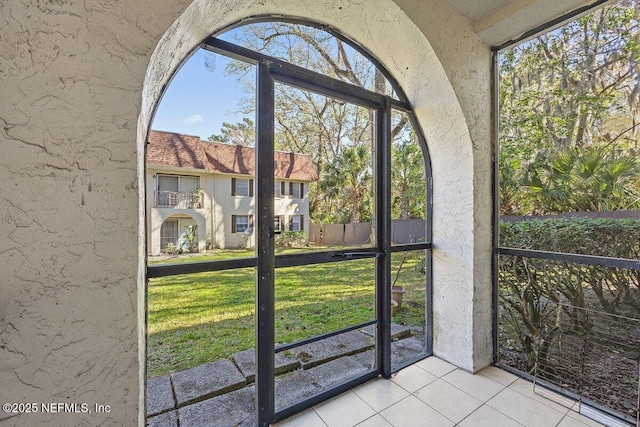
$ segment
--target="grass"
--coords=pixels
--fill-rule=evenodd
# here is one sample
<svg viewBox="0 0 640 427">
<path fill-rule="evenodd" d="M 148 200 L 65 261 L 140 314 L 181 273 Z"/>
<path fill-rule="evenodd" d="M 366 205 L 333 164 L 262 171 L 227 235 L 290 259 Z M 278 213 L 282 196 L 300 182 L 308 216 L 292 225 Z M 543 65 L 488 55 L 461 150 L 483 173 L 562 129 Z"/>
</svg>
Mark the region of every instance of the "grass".
<svg viewBox="0 0 640 427">
<path fill-rule="evenodd" d="M 188 368 L 223 358 L 229 358 L 233 353 L 254 348 L 255 314 L 255 270 L 251 268 L 150 279 L 148 289 L 148 375 L 153 377 Z M 287 343 L 361 323 L 375 318 L 375 270 L 373 258 L 352 261 L 276 269 L 275 279 L 275 302 L 276 342 Z M 420 250 L 410 255 L 405 262 L 397 283 L 407 287 L 402 310 L 394 317 L 394 322 L 419 327 L 424 324 L 424 276 L 416 267 L 424 255 Z M 253 251 L 218 250 L 211 254 L 191 257 L 179 257 L 161 262 L 184 262 L 227 259 L 253 256 Z M 402 257 L 401 254 L 393 254 L 392 263 L 396 269 Z"/>
</svg>

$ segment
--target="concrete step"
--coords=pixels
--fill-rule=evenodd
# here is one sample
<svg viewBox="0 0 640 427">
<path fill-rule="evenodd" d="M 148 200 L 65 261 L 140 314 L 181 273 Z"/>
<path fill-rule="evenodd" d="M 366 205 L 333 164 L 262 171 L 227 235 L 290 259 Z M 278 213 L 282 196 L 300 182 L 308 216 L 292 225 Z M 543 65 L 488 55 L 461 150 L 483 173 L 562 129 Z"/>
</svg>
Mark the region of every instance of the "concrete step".
<svg viewBox="0 0 640 427">
<path fill-rule="evenodd" d="M 254 382 L 255 378 L 255 350 L 252 349 L 232 354 L 234 362 L 240 371 L 245 377 L 247 382 L 250 383 Z M 300 367 L 300 362 L 296 359 L 288 355 L 288 352 L 282 352 L 275 355 L 275 371 L 277 375 L 292 371 Z"/>
<path fill-rule="evenodd" d="M 231 361 L 226 359 L 171 374 L 171 379 L 178 407 L 183 406 L 212 397 L 230 392 L 241 388 L 246 385 L 246 379 Z"/>
</svg>

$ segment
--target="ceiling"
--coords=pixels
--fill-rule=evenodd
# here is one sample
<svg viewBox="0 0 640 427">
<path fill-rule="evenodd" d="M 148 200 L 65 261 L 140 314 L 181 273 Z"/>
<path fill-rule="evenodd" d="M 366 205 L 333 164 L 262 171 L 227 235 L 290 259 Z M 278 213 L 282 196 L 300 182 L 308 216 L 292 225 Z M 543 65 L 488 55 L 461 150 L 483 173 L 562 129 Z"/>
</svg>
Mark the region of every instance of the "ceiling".
<svg viewBox="0 0 640 427">
<path fill-rule="evenodd" d="M 593 4 L 596 0 L 444 0 L 472 21 L 476 32 L 481 39 L 491 46 L 497 46 L 516 38 L 530 30 L 536 28 L 545 23 L 589 4 Z"/>
</svg>

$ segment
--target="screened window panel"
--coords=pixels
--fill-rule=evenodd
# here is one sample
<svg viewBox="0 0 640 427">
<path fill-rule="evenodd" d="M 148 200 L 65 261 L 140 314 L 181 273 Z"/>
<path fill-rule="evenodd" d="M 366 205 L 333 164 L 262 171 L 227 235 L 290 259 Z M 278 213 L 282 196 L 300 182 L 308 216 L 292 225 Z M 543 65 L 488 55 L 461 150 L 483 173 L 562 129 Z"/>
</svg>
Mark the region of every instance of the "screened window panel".
<svg viewBox="0 0 640 427">
<path fill-rule="evenodd" d="M 178 177 L 174 176 L 158 175 L 158 191 L 170 191 L 175 192 L 179 191 Z"/>
<path fill-rule="evenodd" d="M 195 193 L 197 189 L 199 186 L 199 178 L 197 177 L 192 177 L 182 176 L 184 177 L 180 177 L 180 191 L 183 192 Z"/>
</svg>

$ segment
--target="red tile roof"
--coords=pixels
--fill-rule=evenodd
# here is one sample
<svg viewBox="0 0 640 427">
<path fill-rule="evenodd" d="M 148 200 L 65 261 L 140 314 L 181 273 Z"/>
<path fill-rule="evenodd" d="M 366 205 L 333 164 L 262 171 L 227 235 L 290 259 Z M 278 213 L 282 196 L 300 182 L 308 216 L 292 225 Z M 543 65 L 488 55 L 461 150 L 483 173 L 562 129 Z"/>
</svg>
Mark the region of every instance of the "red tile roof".
<svg viewBox="0 0 640 427">
<path fill-rule="evenodd" d="M 201 169 L 214 173 L 225 173 L 255 176 L 255 148 L 205 141 L 196 136 L 151 130 L 149 134 L 147 145 L 147 164 L 188 168 Z M 318 172 L 310 156 L 301 154 L 274 152 L 275 178 L 305 181 L 318 181 Z"/>
</svg>

